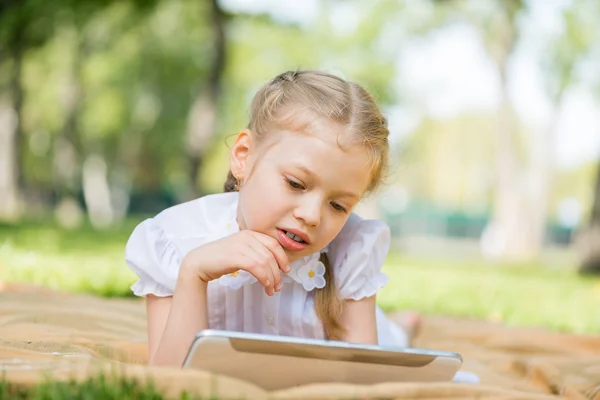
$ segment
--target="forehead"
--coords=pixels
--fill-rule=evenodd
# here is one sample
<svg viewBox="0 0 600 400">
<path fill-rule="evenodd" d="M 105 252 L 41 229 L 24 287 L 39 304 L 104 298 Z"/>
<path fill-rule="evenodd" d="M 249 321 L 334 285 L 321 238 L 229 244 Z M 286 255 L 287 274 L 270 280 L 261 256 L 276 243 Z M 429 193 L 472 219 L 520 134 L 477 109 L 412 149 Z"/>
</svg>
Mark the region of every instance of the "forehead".
<svg viewBox="0 0 600 400">
<path fill-rule="evenodd" d="M 366 146 L 355 142 L 348 138 L 349 134 L 346 129 L 338 124 L 319 121 L 314 121 L 307 129 L 300 131 L 282 130 L 272 133 L 274 141 L 267 157 L 291 168 L 306 169 L 314 173 L 322 183 L 327 185 L 332 190 L 349 190 L 361 197 L 369 185 L 372 174 L 372 167 L 371 158 Z"/>
</svg>

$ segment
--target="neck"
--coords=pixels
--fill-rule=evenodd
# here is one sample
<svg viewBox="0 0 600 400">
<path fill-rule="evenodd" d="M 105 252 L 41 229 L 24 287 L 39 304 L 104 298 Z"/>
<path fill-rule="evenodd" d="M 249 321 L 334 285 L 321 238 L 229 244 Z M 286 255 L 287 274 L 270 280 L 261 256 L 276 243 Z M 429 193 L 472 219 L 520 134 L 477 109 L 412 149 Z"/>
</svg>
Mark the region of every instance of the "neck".
<svg viewBox="0 0 600 400">
<path fill-rule="evenodd" d="M 242 212 L 239 200 L 239 192 L 238 195 L 238 203 L 236 209 L 236 221 L 239 227 L 240 231 L 242 230 L 246 230 L 247 228 L 245 221 L 243 217 L 243 212 Z"/>
</svg>

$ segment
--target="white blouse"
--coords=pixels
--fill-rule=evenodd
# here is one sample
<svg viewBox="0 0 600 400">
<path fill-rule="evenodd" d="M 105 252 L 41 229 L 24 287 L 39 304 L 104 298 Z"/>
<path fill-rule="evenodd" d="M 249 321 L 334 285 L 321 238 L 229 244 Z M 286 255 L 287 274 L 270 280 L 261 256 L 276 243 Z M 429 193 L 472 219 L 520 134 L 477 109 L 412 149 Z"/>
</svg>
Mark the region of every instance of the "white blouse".
<svg viewBox="0 0 600 400">
<path fill-rule="evenodd" d="M 292 263 L 290 274 L 283 275 L 281 291 L 269 297 L 255 278 L 245 271 L 224 276 L 208 283 L 208 328 L 215 329 L 324 339 L 323 327 L 314 309 L 314 288 L 324 287 L 323 267 L 318 252 Z M 125 253 L 126 263 L 140 279 L 131 288 L 136 296 L 151 294 L 158 296 L 171 296 L 174 292 L 181 261 L 187 252 L 206 243 L 225 237 L 240 230 L 236 221 L 238 192 L 210 195 L 168 208 L 152 218 L 146 219 L 135 228 L 127 243 Z M 342 299 L 359 299 L 373 295 L 386 284 L 388 277 L 380 271 L 389 249 L 390 241 L 389 227 L 381 221 L 363 219 L 355 214 L 351 214 L 346 224 L 336 238 L 322 251 L 326 251 L 334 273 L 334 282 Z M 378 307 L 377 318 L 380 344 L 406 346 L 406 337 L 402 331 L 388 321 Z"/>
</svg>

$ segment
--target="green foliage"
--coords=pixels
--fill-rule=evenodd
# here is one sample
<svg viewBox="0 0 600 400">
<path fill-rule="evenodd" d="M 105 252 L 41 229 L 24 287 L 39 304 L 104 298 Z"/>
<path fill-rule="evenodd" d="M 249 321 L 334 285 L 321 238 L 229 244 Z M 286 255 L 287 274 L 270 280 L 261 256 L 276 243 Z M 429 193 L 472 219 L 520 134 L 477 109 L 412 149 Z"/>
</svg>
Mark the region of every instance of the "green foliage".
<svg viewBox="0 0 600 400">
<path fill-rule="evenodd" d="M 64 135 L 69 113 L 75 113 L 76 166 L 90 153 L 100 154 L 106 159 L 111 175 L 125 170 L 125 178 L 134 180 L 140 189 L 155 189 L 178 181 L 173 174 L 185 169 L 185 144 L 183 140 L 188 110 L 206 75 L 206 61 L 211 51 L 209 30 L 203 20 L 207 18 L 205 2 L 171 1 L 159 3 L 154 10 L 148 6 L 140 10 L 135 3 L 121 2 L 106 4 L 88 16 L 86 20 L 62 19 L 57 22 L 56 34 L 48 36 L 48 43 L 38 51 L 31 52 L 25 66 L 25 133 L 29 143 L 38 142 L 40 132 L 50 137 L 50 144 L 41 152 L 27 152 L 25 171 L 30 183 L 39 187 L 55 185 L 56 174 L 52 174 L 53 164 L 64 162 L 54 149 Z"/>
<path fill-rule="evenodd" d="M 580 79 L 578 68 L 588 58 L 593 47 L 600 38 L 600 31 L 597 24 L 597 16 L 600 11 L 599 3 L 582 0 L 575 0 L 571 6 L 564 9 L 562 13 L 562 28 L 561 32 L 547 41 L 545 50 L 542 57 L 541 64 L 543 69 L 546 86 L 550 98 L 558 107 L 563 94 L 568 87 Z"/>
<path fill-rule="evenodd" d="M 188 116 L 193 101 L 206 87 L 214 47 L 210 3 L 185 0 L 155 1 L 83 1 L 63 0 L 51 3 L 28 0 L 9 3 L 0 19 L 0 43 L 11 44 L 18 38 L 24 54 L 22 83 L 24 87 L 23 130 L 24 136 L 24 175 L 29 185 L 48 192 L 63 184 L 57 165 L 61 164 L 75 176 L 71 181 L 75 191 L 81 188 L 80 170 L 82 162 L 89 154 L 99 154 L 106 160 L 111 182 L 117 174 L 136 190 L 172 190 L 178 193 L 187 183 L 186 135 Z M 245 127 L 247 105 L 258 84 L 287 69 L 304 68 L 325 68 L 361 82 L 384 104 L 394 102 L 397 96 L 391 84 L 399 41 L 381 39 L 385 30 L 403 35 L 398 22 L 404 5 L 388 0 L 379 0 L 369 3 L 352 2 L 351 8 L 358 8 L 358 24 L 352 32 L 340 33 L 329 16 L 334 9 L 348 5 L 325 2 L 314 25 L 303 27 L 275 22 L 269 17 L 228 14 L 226 19 L 227 49 L 225 77 L 218 129 L 207 153 L 210 157 L 202 175 L 202 191 L 218 191 L 226 172 L 223 139 Z M 66 138 L 72 143 L 71 156 L 60 153 Z M 9 68 L 10 63 L 0 63 L 0 68 Z"/>
<path fill-rule="evenodd" d="M 17 47 L 23 50 L 40 46 L 44 44 L 53 28 L 53 23 L 52 18 L 57 9 L 54 4 L 40 0 L 31 0 L 27 1 L 4 1 L 0 7 L 0 43 L 4 49 Z"/>
<path fill-rule="evenodd" d="M 0 59 L 0 101 L 10 96 L 10 79 L 14 62 L 10 53 L 18 47 L 23 53 L 24 106 L 23 111 L 24 174 L 27 186 L 57 198 L 62 168 L 72 171 L 75 192 L 81 189 L 81 164 L 89 154 L 100 154 L 107 163 L 110 183 L 124 180 L 127 190 L 149 191 L 168 190 L 177 194 L 187 184 L 186 135 L 188 114 L 195 98 L 207 85 L 209 69 L 215 46 L 211 26 L 212 16 L 209 3 L 186 0 L 119 1 L 101 0 L 44 2 L 39 0 L 5 1 L 0 7 L 0 43 L 3 50 Z M 217 128 L 201 176 L 202 192 L 219 191 L 227 169 L 225 140 L 246 126 L 248 104 L 258 85 L 284 70 L 300 68 L 321 68 L 342 74 L 365 85 L 383 106 L 402 103 L 402 94 L 397 89 L 396 62 L 403 45 L 453 23 L 467 23 L 476 28 L 491 55 L 497 59 L 516 42 L 521 16 L 527 12 L 529 3 L 520 0 L 492 1 L 437 0 L 417 2 L 386 0 L 365 1 L 320 1 L 315 20 L 306 25 L 279 22 L 268 16 L 230 13 L 226 17 L 227 55 Z M 575 58 L 584 57 L 598 40 L 594 17 L 597 13 L 597 1 L 573 1 L 564 11 L 564 34 L 549 40 L 550 45 L 544 61 L 549 93 L 557 93 L 569 81 Z M 71 156 L 60 153 L 72 117 L 75 138 Z"/>
</svg>

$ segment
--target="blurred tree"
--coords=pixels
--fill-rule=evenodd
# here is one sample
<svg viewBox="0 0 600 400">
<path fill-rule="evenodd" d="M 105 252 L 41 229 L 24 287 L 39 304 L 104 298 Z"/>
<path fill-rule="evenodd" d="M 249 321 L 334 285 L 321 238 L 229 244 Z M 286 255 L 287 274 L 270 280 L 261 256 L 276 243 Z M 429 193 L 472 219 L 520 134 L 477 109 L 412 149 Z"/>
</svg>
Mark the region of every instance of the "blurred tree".
<svg viewBox="0 0 600 400">
<path fill-rule="evenodd" d="M 61 136 L 57 146 L 57 154 L 66 154 L 65 147 L 70 147 L 71 153 L 77 156 L 80 150 L 80 142 L 77 119 L 82 101 L 81 86 L 79 80 L 79 74 L 85 55 L 86 43 L 85 36 L 79 35 L 89 21 L 99 12 L 110 6 L 111 0 L 91 0 L 87 1 L 65 0 L 50 3 L 36 0 L 25 0 L 21 1 L 3 1 L 0 5 L 0 49 L 0 69 L 9 71 L 10 82 L 1 82 L 0 118 L 3 122 L 0 136 L 2 141 L 1 151 L 0 180 L 4 195 L 0 197 L 0 213 L 6 217 L 15 216 L 19 211 L 16 206 L 20 201 L 21 193 L 26 186 L 31 186 L 26 178 L 25 126 L 27 122 L 23 114 L 27 104 L 27 98 L 22 76 L 26 59 L 33 50 L 38 50 L 54 39 L 56 33 L 69 26 L 74 27 L 77 39 L 67 86 L 69 90 L 65 97 L 65 118 Z M 150 9 L 156 1 L 129 0 L 129 4 L 139 11 Z M 56 184 L 60 197 L 65 187 L 73 183 L 59 178 Z M 64 170 L 76 171 L 78 164 Z"/>
<path fill-rule="evenodd" d="M 599 3 L 585 0 L 575 0 L 567 7 L 562 10 L 561 15 L 563 29 L 556 36 L 548 38 L 546 47 L 541 55 L 541 62 L 547 95 L 553 108 L 552 117 L 547 130 L 533 130 L 529 148 L 531 160 L 528 213 L 531 230 L 531 243 L 532 251 L 538 252 L 545 239 L 546 225 L 548 218 L 550 201 L 555 173 L 554 168 L 554 157 L 556 142 L 556 132 L 559 127 L 562 103 L 569 88 L 581 80 L 578 69 L 585 62 L 598 38 L 597 22 L 595 16 L 600 12 Z"/>
<path fill-rule="evenodd" d="M 109 151 L 104 148 L 110 143 L 109 136 L 100 141 L 91 139 L 102 128 L 100 124 L 91 129 L 86 124 L 86 113 L 89 85 L 85 84 L 86 73 L 85 69 L 91 57 L 103 51 L 116 41 L 117 36 L 125 36 L 142 24 L 155 6 L 157 1 L 145 1 L 131 0 L 127 2 L 115 2 L 111 0 L 82 2 L 76 1 L 65 4 L 59 23 L 62 28 L 70 30 L 72 34 L 69 64 L 65 69 L 65 92 L 62 99 L 64 117 L 63 124 L 54 147 L 54 186 L 58 200 L 58 209 L 65 203 L 72 204 L 80 191 L 92 224 L 97 227 L 109 225 L 119 218 L 109 176 L 110 168 L 107 161 Z"/>
<path fill-rule="evenodd" d="M 511 260 L 518 260 L 529 257 L 531 249 L 527 239 L 528 227 L 526 223 L 526 208 L 523 197 L 522 175 L 520 174 L 514 116 L 509 98 L 509 81 L 508 70 L 509 62 L 519 38 L 517 19 L 524 6 L 523 1 L 519 0 L 508 0 L 495 3 L 496 7 L 483 14 L 477 25 L 479 28 L 489 53 L 497 68 L 500 84 L 501 95 L 496 128 L 497 152 L 497 176 L 495 189 L 493 219 L 484 232 L 484 243 L 486 238 L 493 246 L 484 246 L 491 255 Z"/>
<path fill-rule="evenodd" d="M 322 69 L 362 83 L 373 94 L 384 108 L 402 100 L 392 83 L 395 75 L 395 64 L 399 48 L 407 37 L 408 23 L 411 14 L 405 12 L 405 3 L 389 0 L 379 0 L 371 2 L 351 1 L 321 1 L 313 19 L 303 22 L 277 19 L 267 14 L 236 14 L 228 29 L 230 46 L 226 66 L 222 100 L 219 112 L 220 117 L 218 124 L 219 139 L 232 137 L 247 125 L 247 111 L 250 100 L 260 85 L 285 70 L 304 69 Z M 204 190 L 209 192 L 222 190 L 228 167 L 227 148 L 220 139 L 211 143 L 207 159 L 207 168 L 203 169 L 200 179 Z"/>
<path fill-rule="evenodd" d="M 190 182 L 189 142 L 186 138 L 186 128 L 195 98 L 206 91 L 214 49 L 211 25 L 204 22 L 210 17 L 210 3 L 184 0 L 160 1 L 155 9 L 146 17 L 131 21 L 137 14 L 134 10 L 124 11 L 117 4 L 94 24 L 111 34 L 104 40 L 106 44 L 94 54 L 85 68 L 86 74 L 85 85 L 88 96 L 82 112 L 81 128 L 90 153 L 95 158 L 90 158 L 91 166 L 96 165 L 103 175 L 102 181 L 107 193 L 104 197 L 113 206 L 112 219 L 116 221 L 123 217 L 130 206 L 137 212 L 152 212 L 166 207 L 174 202 L 188 199 L 195 188 Z"/>
<path fill-rule="evenodd" d="M 487 255 L 511 261 L 523 261 L 537 256 L 544 245 L 554 170 L 555 131 L 558 124 L 559 109 L 567 89 L 578 80 L 577 67 L 588 54 L 593 43 L 597 2 L 575 1 L 562 11 L 564 30 L 556 37 L 547 38 L 547 48 L 542 53 L 542 64 L 548 97 L 554 109 L 554 119 L 547 130 L 528 130 L 524 137 L 529 139 L 522 153 L 516 121 L 509 98 L 509 63 L 519 41 L 529 3 L 519 0 L 506 0 L 502 2 L 458 0 L 434 0 L 442 6 L 442 23 L 466 22 L 477 29 L 490 57 L 494 61 L 499 77 L 501 93 L 495 132 L 497 144 L 496 182 L 492 218 L 482 237 L 483 248 Z"/>
<path fill-rule="evenodd" d="M 525 8 L 524 0 L 484 1 L 460 0 L 432 0 L 438 4 L 443 15 L 442 23 L 468 23 L 478 31 L 482 39 L 483 44 L 496 68 L 500 85 L 500 98 L 495 131 L 496 135 L 496 178 L 492 218 L 485 231 L 482 238 L 484 252 L 489 256 L 513 260 L 520 260 L 531 256 L 530 231 L 527 221 L 527 208 L 524 197 L 524 184 L 521 172 L 515 123 L 509 96 L 509 62 L 518 42 L 520 34 L 518 20 Z"/>
<path fill-rule="evenodd" d="M 579 272 L 583 274 L 600 274 L 600 160 L 598 160 L 596 166 L 595 182 L 592 196 L 593 200 L 590 208 L 589 221 L 582 229 L 577 241 L 579 248 L 581 260 L 579 267 Z M 591 42 L 595 47 L 591 50 L 588 58 L 590 69 L 593 73 L 588 78 L 592 81 L 592 85 L 595 90 L 596 97 L 600 99 L 600 78 L 597 73 L 597 66 L 600 59 L 600 30 L 597 23 L 597 17 L 600 12 L 600 2 L 583 2 L 579 9 L 578 20 L 575 24 L 580 23 L 585 25 L 586 30 L 577 29 L 576 32 L 581 35 L 580 41 L 586 43 Z M 563 49 L 564 52 L 570 49 Z"/>
<path fill-rule="evenodd" d="M 579 267 L 579 272 L 583 274 L 600 274 L 600 163 L 599 161 L 594 188 L 594 199 L 592 205 L 590 218 L 588 226 L 584 229 L 579 239 L 579 243 L 581 248 L 582 261 Z"/>
<path fill-rule="evenodd" d="M 22 167 L 24 150 L 22 109 L 23 111 L 24 95 L 22 84 L 23 61 L 27 50 L 43 45 L 47 39 L 52 25 L 51 17 L 53 12 L 53 6 L 46 2 L 37 0 L 23 1 L 15 1 L 5 0 L 0 3 L 0 67 L 8 81 L 1 80 L 0 111 L 0 158 L 2 162 L 0 166 L 0 189 L 3 194 L 0 198 L 0 218 L 14 219 L 21 210 L 17 209 L 25 181 Z"/>
<path fill-rule="evenodd" d="M 217 0 L 210 0 L 210 12 L 205 16 L 212 28 L 211 38 L 213 45 L 208 76 L 199 89 L 188 115 L 187 130 L 187 143 L 186 150 L 189 166 L 188 178 L 189 180 L 185 198 L 190 199 L 198 196 L 199 184 L 199 174 L 203 166 L 205 157 L 211 141 L 217 132 L 218 105 L 222 90 L 222 82 L 226 63 L 227 39 L 225 26 L 226 20 L 225 14 Z"/>
<path fill-rule="evenodd" d="M 225 58 L 225 38 L 220 50 L 216 50 L 216 42 L 212 3 L 187 1 L 163 1 L 147 23 L 139 28 L 139 52 L 127 64 L 129 84 L 134 83 L 133 96 L 126 102 L 134 106 L 125 113 L 131 116 L 126 135 L 115 133 L 120 139 L 120 151 L 123 167 L 131 173 L 135 211 L 153 211 L 165 206 L 166 196 L 171 201 L 184 201 L 198 195 L 202 188 L 198 182 L 197 176 L 204 166 L 203 160 L 216 133 L 212 122 L 219 97 L 223 66 L 219 66 Z"/>
<path fill-rule="evenodd" d="M 410 190 L 414 202 L 420 204 L 430 204 L 440 209 L 459 211 L 468 214 L 484 214 L 488 212 L 490 186 L 494 174 L 489 162 L 495 153 L 495 149 L 488 136 L 480 133 L 492 131 L 495 125 L 495 118 L 493 114 L 469 113 L 450 119 L 424 119 L 411 136 L 404 143 L 402 158 L 403 167 L 398 181 Z"/>
<path fill-rule="evenodd" d="M 284 21 L 271 14 L 256 15 L 222 10 L 218 1 L 165 0 L 152 3 L 130 0 L 126 2 L 61 0 L 52 4 L 47 27 L 39 26 L 45 40 L 35 48 L 31 47 L 24 62 L 21 90 L 23 95 L 22 137 L 28 148 L 18 169 L 30 184 L 45 195 L 43 202 L 53 204 L 49 197 L 81 200 L 95 221 L 121 218 L 130 205 L 136 211 L 151 212 L 203 192 L 220 190 L 226 171 L 226 147 L 218 140 L 247 126 L 247 104 L 260 83 L 287 69 L 320 68 L 361 81 L 384 107 L 402 100 L 393 83 L 398 50 L 411 31 L 423 28 L 413 12 L 406 12 L 406 3 L 391 0 L 363 1 L 321 1 L 313 19 L 307 22 Z M 36 4 L 34 0 L 27 0 L 21 4 Z M 9 71 L 10 62 L 1 67 Z"/>
</svg>

